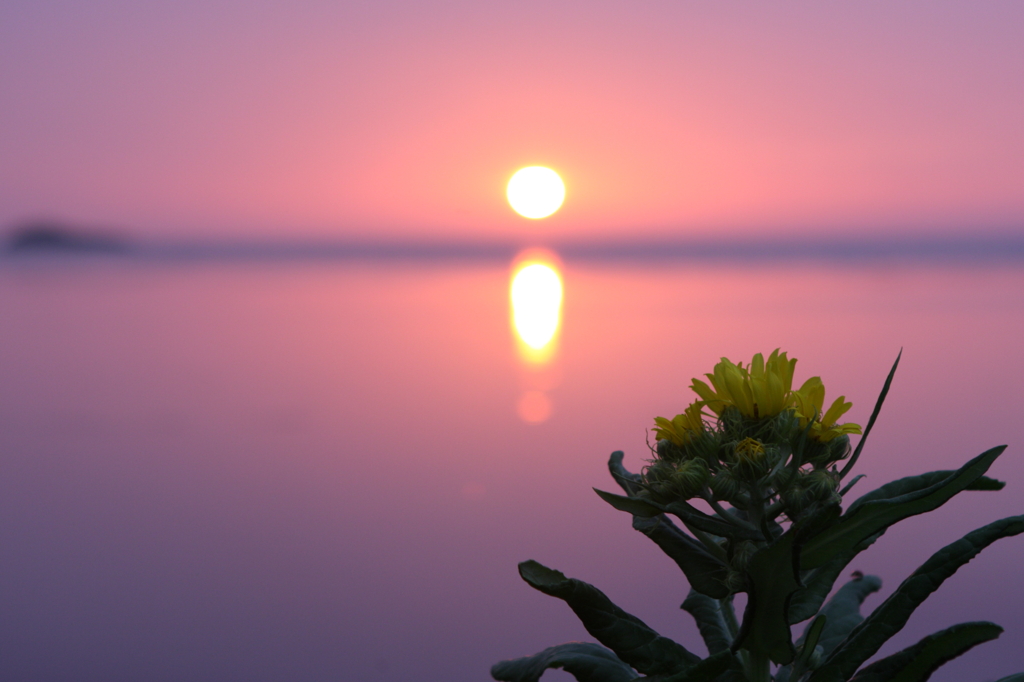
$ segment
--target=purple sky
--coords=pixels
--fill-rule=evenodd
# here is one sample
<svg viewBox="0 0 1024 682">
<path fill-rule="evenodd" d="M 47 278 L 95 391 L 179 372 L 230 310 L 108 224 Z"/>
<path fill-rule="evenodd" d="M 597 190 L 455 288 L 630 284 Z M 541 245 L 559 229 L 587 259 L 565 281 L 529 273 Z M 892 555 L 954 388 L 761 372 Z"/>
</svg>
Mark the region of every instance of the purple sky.
<svg viewBox="0 0 1024 682">
<path fill-rule="evenodd" d="M 1024 9 L 1020 2 L 794 3 L 752 6 L 667 2 L 259 2 L 14 1 L 0 4 L 0 225 L 43 216 L 164 235 L 477 238 L 551 235 L 566 238 L 636 234 L 685 236 L 769 231 L 856 230 L 1012 230 L 1024 223 Z M 510 212 L 501 193 L 513 170 L 534 163 L 551 165 L 564 175 L 569 194 L 563 211 L 543 223 L 527 223 Z"/>
</svg>

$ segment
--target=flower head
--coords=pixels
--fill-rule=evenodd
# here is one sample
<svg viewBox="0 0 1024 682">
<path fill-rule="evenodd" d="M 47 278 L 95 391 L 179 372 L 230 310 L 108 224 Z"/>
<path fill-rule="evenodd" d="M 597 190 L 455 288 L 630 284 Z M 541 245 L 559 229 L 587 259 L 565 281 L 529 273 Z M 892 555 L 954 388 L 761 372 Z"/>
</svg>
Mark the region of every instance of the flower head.
<svg viewBox="0 0 1024 682">
<path fill-rule="evenodd" d="M 837 424 L 838 419 L 852 407 L 852 403 L 846 402 L 844 395 L 837 398 L 827 410 L 822 414 L 825 398 L 825 389 L 819 377 L 812 377 L 805 382 L 798 391 L 793 392 L 794 411 L 799 420 L 802 429 L 813 419 L 817 420 L 811 426 L 809 436 L 821 442 L 828 442 L 841 435 L 858 434 L 862 433 L 860 425 L 853 423 Z"/>
<path fill-rule="evenodd" d="M 658 440 L 668 440 L 680 447 L 685 446 L 694 436 L 703 432 L 704 428 L 701 413 L 703 404 L 698 401 L 689 406 L 682 414 L 678 414 L 671 420 L 661 417 L 655 417 L 655 435 Z"/>
<path fill-rule="evenodd" d="M 694 377 L 691 387 L 708 407 L 719 417 L 727 407 L 735 407 L 743 416 L 751 418 L 763 418 L 776 416 L 789 407 L 792 399 L 792 380 L 796 359 L 787 359 L 787 354 L 775 349 L 766 362 L 759 352 L 747 367 L 724 358 L 715 366 L 713 373 L 705 375 L 712 386 Z"/>
</svg>

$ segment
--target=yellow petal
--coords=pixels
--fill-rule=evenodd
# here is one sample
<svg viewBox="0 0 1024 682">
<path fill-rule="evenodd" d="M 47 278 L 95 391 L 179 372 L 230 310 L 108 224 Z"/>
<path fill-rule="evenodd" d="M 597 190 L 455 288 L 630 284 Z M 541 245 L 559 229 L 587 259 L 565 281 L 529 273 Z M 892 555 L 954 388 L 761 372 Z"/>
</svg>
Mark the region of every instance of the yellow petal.
<svg viewBox="0 0 1024 682">
<path fill-rule="evenodd" d="M 720 415 L 725 405 L 725 404 L 713 390 L 705 383 L 699 379 L 693 378 L 691 388 L 707 405 L 715 414 Z"/>
<path fill-rule="evenodd" d="M 762 354 L 758 353 L 753 356 L 753 359 L 750 366 L 750 373 L 751 377 L 763 377 L 765 370 L 765 363 Z"/>
<path fill-rule="evenodd" d="M 838 419 L 852 407 L 852 403 L 847 403 L 844 396 L 840 396 L 833 403 L 821 419 L 822 423 L 828 426 L 835 424 Z"/>
<path fill-rule="evenodd" d="M 729 393 L 732 401 L 744 416 L 755 417 L 754 403 L 749 382 L 745 381 L 743 375 L 735 371 L 729 373 L 725 378 Z"/>
<path fill-rule="evenodd" d="M 784 387 L 782 378 L 777 374 L 773 372 L 766 375 L 766 391 L 767 395 L 766 406 L 769 414 L 774 415 L 781 413 L 786 406 L 787 402 L 787 392 Z"/>
</svg>

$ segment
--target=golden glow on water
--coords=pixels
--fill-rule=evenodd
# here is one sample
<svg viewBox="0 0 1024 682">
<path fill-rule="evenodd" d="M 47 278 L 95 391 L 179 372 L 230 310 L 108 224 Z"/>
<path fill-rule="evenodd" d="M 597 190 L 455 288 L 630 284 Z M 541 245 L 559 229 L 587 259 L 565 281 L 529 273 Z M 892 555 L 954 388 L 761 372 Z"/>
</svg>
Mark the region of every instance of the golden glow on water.
<svg viewBox="0 0 1024 682">
<path fill-rule="evenodd" d="M 563 290 L 561 277 L 553 264 L 528 260 L 521 263 L 514 273 L 510 288 L 513 327 L 520 341 L 526 347 L 525 356 L 532 361 L 545 361 L 553 350 L 561 320 Z"/>
<path fill-rule="evenodd" d="M 555 254 L 539 250 L 531 250 L 521 254 L 513 264 L 510 285 L 510 302 L 511 324 L 522 363 L 522 393 L 516 407 L 516 411 L 521 420 L 528 424 L 537 424 L 547 421 L 552 413 L 553 405 L 549 392 L 558 385 L 559 369 L 555 359 L 561 322 L 563 299 L 563 283 Z"/>
<path fill-rule="evenodd" d="M 565 198 L 565 186 L 559 175 L 552 169 L 540 166 L 529 166 L 521 169 L 514 174 L 508 183 L 506 193 L 509 203 L 516 212 L 529 219 L 540 219 L 550 216 L 560 208 Z"/>
</svg>

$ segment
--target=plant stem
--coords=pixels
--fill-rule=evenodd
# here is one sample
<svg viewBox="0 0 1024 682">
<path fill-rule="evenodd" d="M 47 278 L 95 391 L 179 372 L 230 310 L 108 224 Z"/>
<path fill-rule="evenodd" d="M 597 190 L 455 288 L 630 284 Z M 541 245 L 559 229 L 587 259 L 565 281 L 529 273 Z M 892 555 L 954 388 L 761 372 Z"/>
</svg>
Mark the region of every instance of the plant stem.
<svg viewBox="0 0 1024 682">
<path fill-rule="evenodd" d="M 705 490 L 703 497 L 717 514 L 726 521 L 730 522 L 739 527 L 747 529 L 752 529 L 756 530 L 756 527 L 738 518 L 731 512 L 723 507 L 709 490 Z"/>
<path fill-rule="evenodd" d="M 702 531 L 684 522 L 684 526 L 699 540 L 700 540 L 711 553 L 725 563 L 729 564 L 729 559 L 726 551 L 708 535 Z"/>
<path fill-rule="evenodd" d="M 771 682 L 772 678 L 770 672 L 770 662 L 767 655 L 748 652 L 746 667 L 746 671 L 749 682 Z"/>
<path fill-rule="evenodd" d="M 732 640 L 734 641 L 738 635 L 740 627 L 736 617 L 733 605 L 733 595 L 731 595 L 719 600 L 719 607 Z"/>
</svg>

